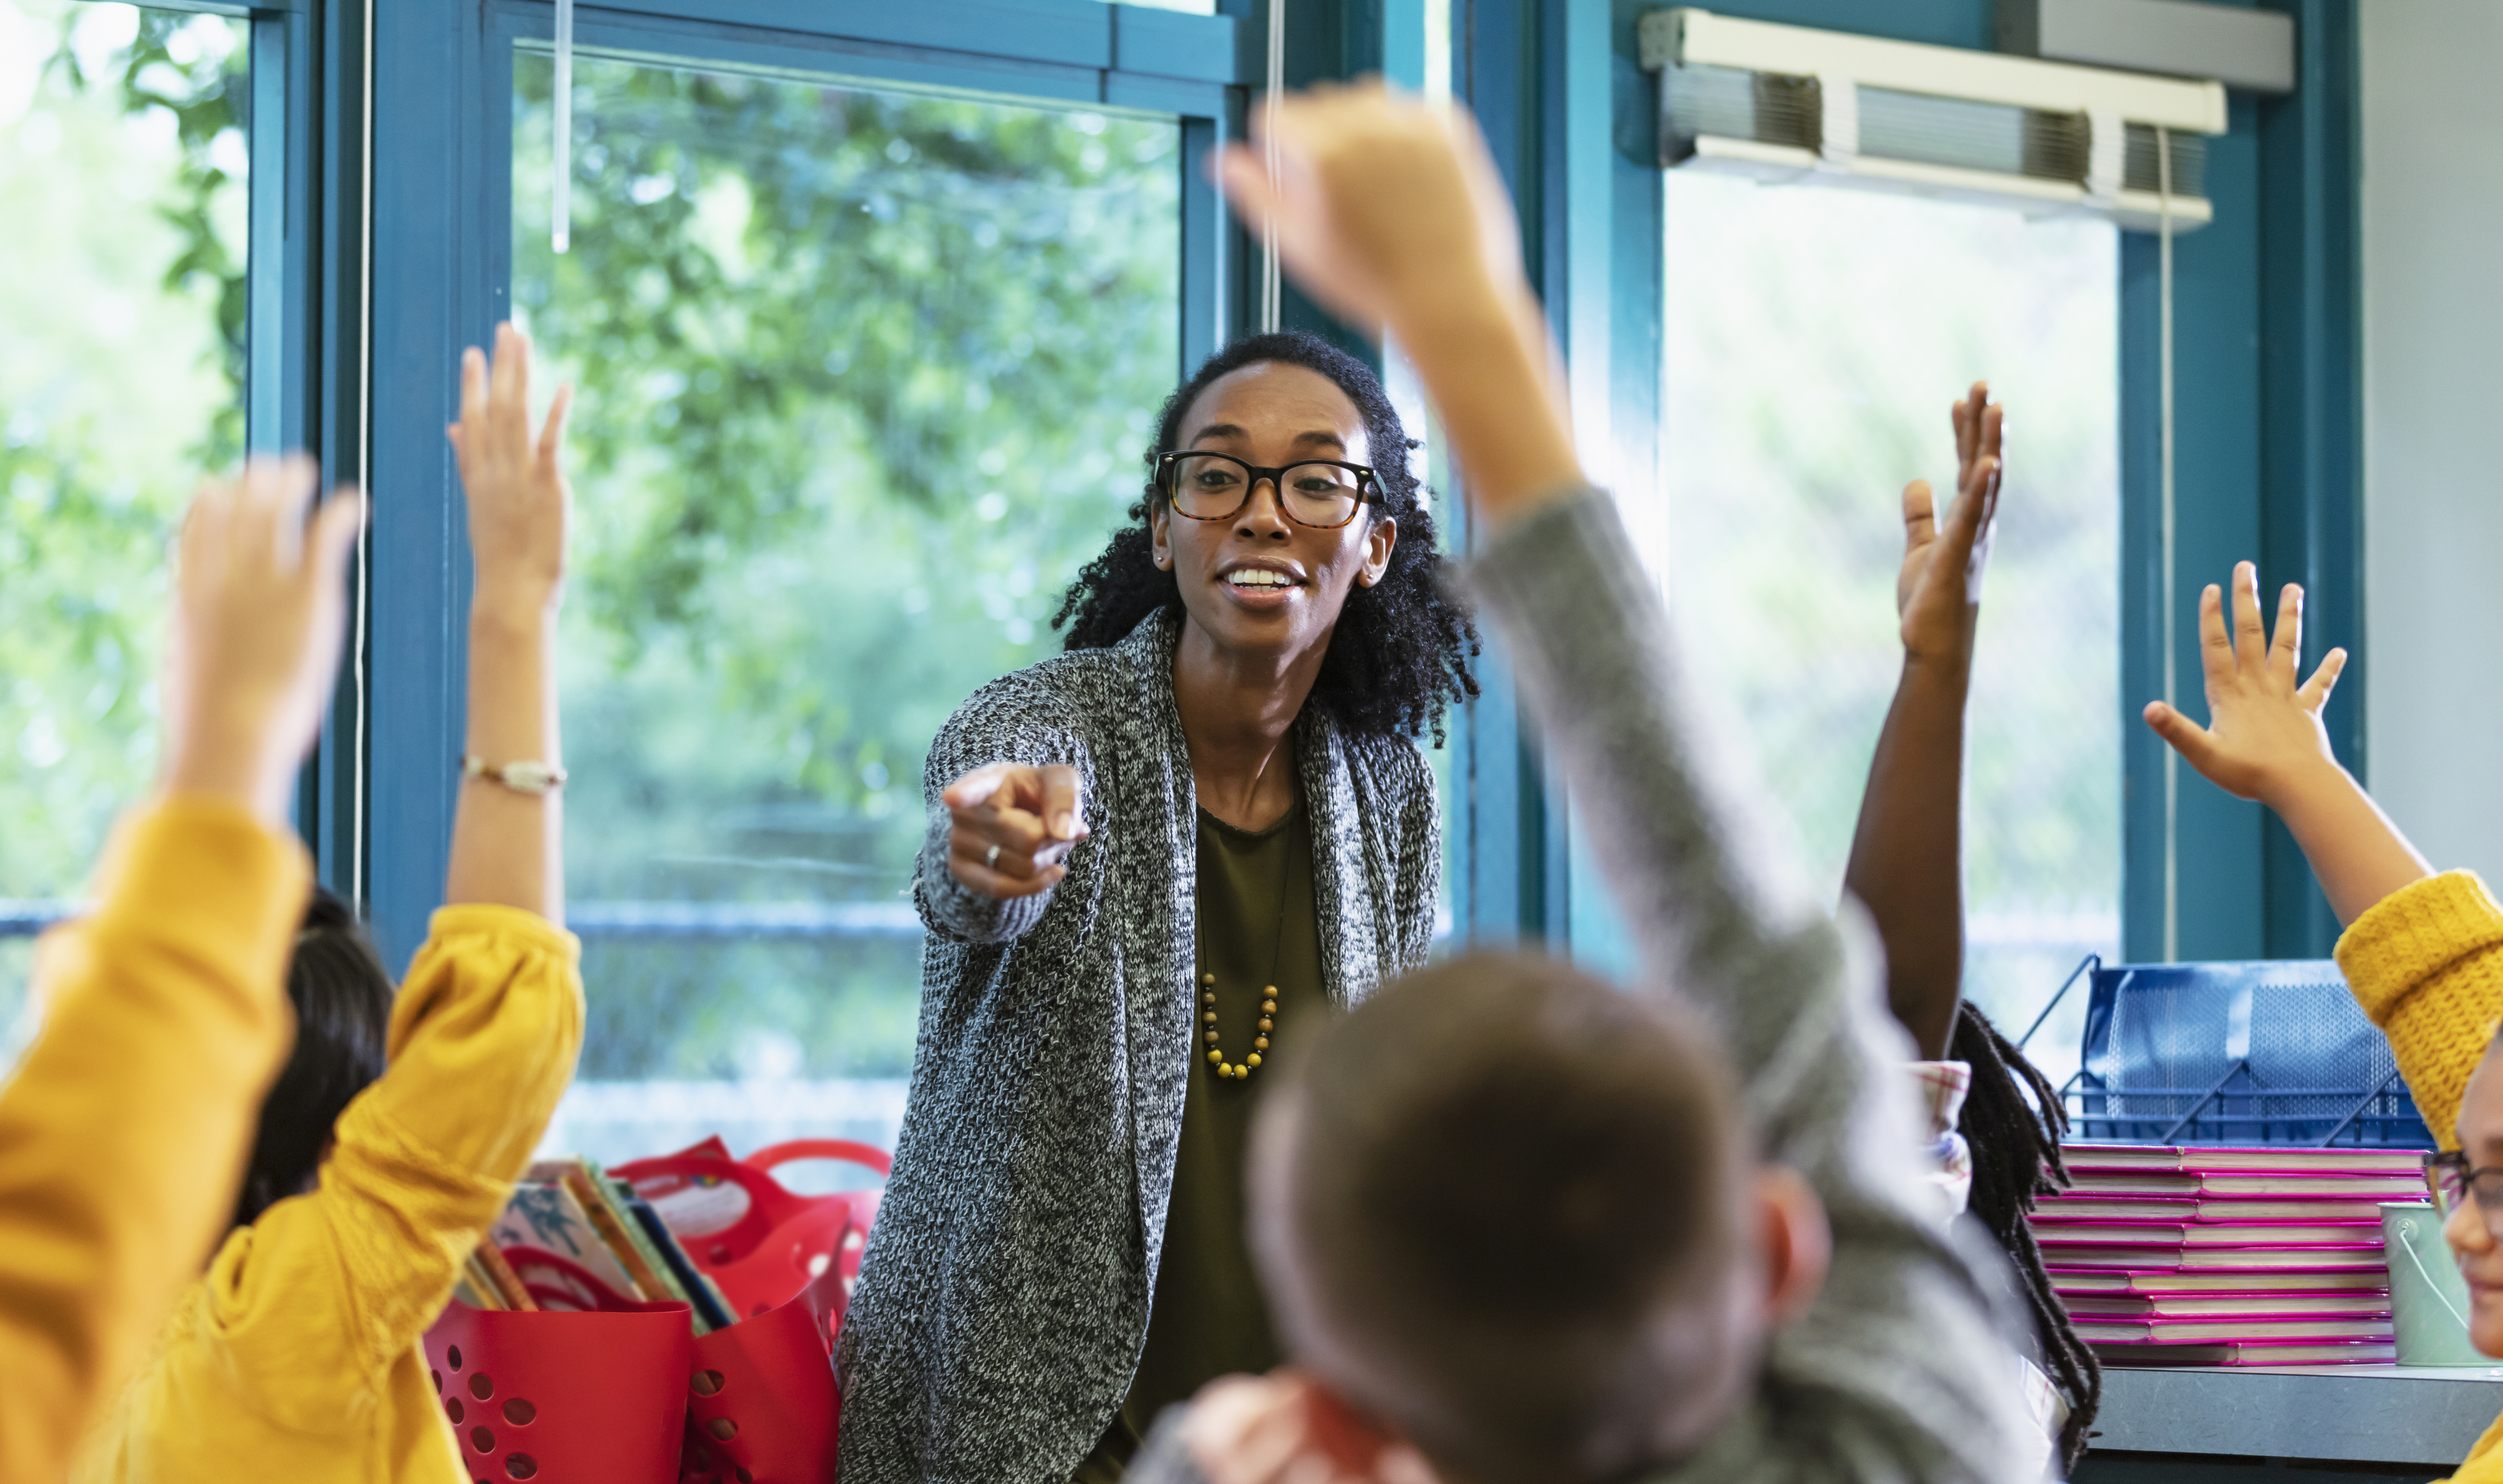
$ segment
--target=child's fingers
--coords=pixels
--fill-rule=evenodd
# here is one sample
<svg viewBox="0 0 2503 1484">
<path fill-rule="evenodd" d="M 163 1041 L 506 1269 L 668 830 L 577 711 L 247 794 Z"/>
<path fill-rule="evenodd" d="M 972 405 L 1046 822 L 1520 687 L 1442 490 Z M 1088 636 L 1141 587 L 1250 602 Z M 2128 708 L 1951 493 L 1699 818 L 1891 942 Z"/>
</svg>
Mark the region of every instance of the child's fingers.
<svg viewBox="0 0 2503 1484">
<path fill-rule="evenodd" d="M 460 404 L 460 423 L 465 430 L 476 430 L 484 427 L 488 395 L 487 362 L 484 353 L 473 345 L 464 350 L 462 362 Z"/>
<path fill-rule="evenodd" d="M 1951 405 L 1951 418 L 1956 439 L 1959 469 L 1970 467 L 1977 453 L 1980 431 L 1975 414 L 1975 407 L 1969 393 L 1967 397 L 1959 399 Z"/>
<path fill-rule="evenodd" d="M 2330 697 L 2347 662 L 2348 652 L 2342 648 L 2332 648 L 2324 656 L 2313 674 L 2297 691 L 2298 700 L 2308 708 L 2316 712 Z"/>
<path fill-rule="evenodd" d="M 2242 667 L 2256 669 L 2266 660 L 2266 635 L 2257 596 L 2255 564 L 2246 561 L 2236 564 L 2233 575 L 2233 610 L 2236 659 Z"/>
<path fill-rule="evenodd" d="M 363 494 L 355 488 L 343 488 L 326 500 L 314 518 L 308 543 L 308 567 L 318 591 L 335 589 L 344 579 L 350 558 L 357 545 L 366 513 Z"/>
<path fill-rule="evenodd" d="M 527 354 L 518 331 L 508 323 L 497 326 L 495 352 L 490 361 L 489 437 L 499 465 L 519 456 L 520 451 L 531 446 L 523 383 L 527 373 Z"/>
<path fill-rule="evenodd" d="M 573 393 L 571 383 L 560 385 L 551 402 L 537 446 L 537 459 L 543 472 L 552 475 L 559 471 L 564 430 L 568 416 Z"/>
<path fill-rule="evenodd" d="M 1935 498 L 1931 487 L 1926 480 L 1916 479 L 1907 484 L 1903 493 L 1903 517 L 1905 530 L 1905 548 L 1907 554 L 1928 545 L 1937 535 Z"/>
<path fill-rule="evenodd" d="M 2215 744 L 2209 731 L 2165 703 L 2158 701 L 2149 703 L 2143 709 L 2143 718 L 2152 730 L 2203 775 L 2212 777 L 2211 768 L 2215 759 Z"/>
<path fill-rule="evenodd" d="M 2001 405 L 1988 402 L 1988 385 L 1985 381 L 1975 383 L 1973 395 L 1979 404 L 1979 419 L 1981 427 L 1980 456 L 1997 460 L 2002 454 L 2005 409 Z"/>
<path fill-rule="evenodd" d="M 2216 584 L 2208 584 L 2201 593 L 2199 615 L 2202 665 L 2207 681 L 2212 687 L 2231 681 L 2236 670 L 2235 651 L 2226 632 L 2223 616 L 2221 590 Z"/>
<path fill-rule="evenodd" d="M 1262 157 L 1248 146 L 1232 143 L 1214 154 L 1216 168 L 1229 205 L 1247 227 L 1254 231 L 1262 230 L 1281 204 Z"/>
<path fill-rule="evenodd" d="M 2298 672 L 2303 622 L 2304 591 L 2300 585 L 2289 583 L 2282 588 L 2275 629 L 2270 641 L 2268 660 L 2271 670 L 2292 687 Z"/>
</svg>

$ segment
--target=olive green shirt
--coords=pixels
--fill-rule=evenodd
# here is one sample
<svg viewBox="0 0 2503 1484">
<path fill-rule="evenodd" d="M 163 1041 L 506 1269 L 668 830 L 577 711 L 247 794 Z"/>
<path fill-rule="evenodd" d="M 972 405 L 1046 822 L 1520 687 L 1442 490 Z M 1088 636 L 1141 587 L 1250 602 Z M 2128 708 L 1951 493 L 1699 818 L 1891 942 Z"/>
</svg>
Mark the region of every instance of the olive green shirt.
<svg viewBox="0 0 2503 1484">
<path fill-rule="evenodd" d="M 1315 903 L 1310 830 L 1300 797 L 1283 819 L 1263 832 L 1242 830 L 1199 811 L 1197 840 L 1198 1024 L 1163 1249 L 1144 1348 L 1127 1399 L 1094 1453 L 1080 1467 L 1073 1484 L 1108 1484 L 1118 1477 L 1157 1414 L 1221 1374 L 1267 1371 L 1283 1361 L 1251 1263 L 1246 1231 L 1246 1153 L 1252 1116 L 1273 1075 L 1265 1065 L 1246 1079 L 1224 1079 L 1207 1055 L 1215 1048 L 1234 1066 L 1255 1053 L 1265 989 L 1275 985 L 1274 1028 L 1327 1014 Z M 1218 1041 L 1211 1048 L 1206 1014 L 1214 1009 Z"/>
</svg>

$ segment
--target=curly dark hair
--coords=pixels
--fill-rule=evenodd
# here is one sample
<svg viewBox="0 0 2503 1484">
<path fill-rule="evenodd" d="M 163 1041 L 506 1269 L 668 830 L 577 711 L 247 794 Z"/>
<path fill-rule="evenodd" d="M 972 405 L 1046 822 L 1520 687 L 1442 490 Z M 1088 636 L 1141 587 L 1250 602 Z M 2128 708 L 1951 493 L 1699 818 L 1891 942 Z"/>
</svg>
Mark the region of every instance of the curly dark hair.
<svg viewBox="0 0 2503 1484">
<path fill-rule="evenodd" d="M 1447 589 L 1434 522 L 1406 455 L 1417 446 L 1370 366 L 1310 332 L 1286 330 L 1239 339 L 1208 359 L 1165 402 L 1146 463 L 1151 471 L 1158 454 L 1178 447 L 1183 418 L 1208 385 L 1236 369 L 1264 362 L 1312 369 L 1340 387 L 1360 410 L 1382 496 L 1374 516 L 1395 518 L 1399 532 L 1387 570 L 1373 586 L 1351 589 L 1311 696 L 1341 725 L 1361 734 L 1445 737 L 1445 707 L 1479 694 L 1467 663 L 1480 647 L 1468 610 Z M 1115 645 L 1151 613 L 1183 610 L 1176 577 L 1153 564 L 1149 513 L 1165 498 L 1150 478 L 1130 518 L 1070 586 L 1053 620 L 1071 650 Z"/>
</svg>

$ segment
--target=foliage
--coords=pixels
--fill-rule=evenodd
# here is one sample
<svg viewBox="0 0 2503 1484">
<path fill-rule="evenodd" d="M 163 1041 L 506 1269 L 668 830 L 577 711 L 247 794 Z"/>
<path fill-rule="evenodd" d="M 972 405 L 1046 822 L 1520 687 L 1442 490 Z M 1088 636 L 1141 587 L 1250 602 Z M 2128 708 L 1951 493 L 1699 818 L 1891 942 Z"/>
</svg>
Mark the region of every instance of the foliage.
<svg viewBox="0 0 2503 1484">
<path fill-rule="evenodd" d="M 855 902 L 897 916 L 923 827 L 918 775 L 929 737 L 977 684 L 1049 652 L 1045 607 L 1137 495 L 1147 418 L 1178 373 L 1179 135 L 1170 122 L 600 61 L 578 61 L 569 252 L 549 248 L 550 64 L 526 54 L 516 65 L 515 308 L 581 397 L 570 442 L 580 507 L 564 653 L 569 761 L 568 888 L 579 901 Z M 918 983 L 909 940 L 836 938 L 807 943 L 594 941 L 587 1077 L 716 1076 L 766 1070 L 900 1074 L 908 1067 Z"/>
<path fill-rule="evenodd" d="M 155 678 L 167 593 L 164 554 L 175 515 L 200 463 L 226 463 L 242 445 L 243 140 L 247 25 L 221 17 L 53 0 L 0 0 L 0 216 L 43 229 L 14 233 L 0 251 L 0 726 L 9 744 L 0 773 L 0 898 L 58 899 L 76 895 L 113 816 L 144 789 L 154 755 Z M 0 944 L 0 1063 L 12 1049 L 26 958 L 22 943 Z"/>
</svg>

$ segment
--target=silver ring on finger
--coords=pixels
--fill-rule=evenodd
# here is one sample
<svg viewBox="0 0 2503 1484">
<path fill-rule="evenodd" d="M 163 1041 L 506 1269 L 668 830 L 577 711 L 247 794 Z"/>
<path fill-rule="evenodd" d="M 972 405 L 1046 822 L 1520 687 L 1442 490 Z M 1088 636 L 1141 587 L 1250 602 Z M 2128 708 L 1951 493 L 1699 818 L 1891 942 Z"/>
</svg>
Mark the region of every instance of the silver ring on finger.
<svg viewBox="0 0 2503 1484">
<path fill-rule="evenodd" d="M 1001 845 L 993 844 L 989 846 L 984 859 L 985 868 L 995 870 L 1002 850 Z"/>
</svg>

